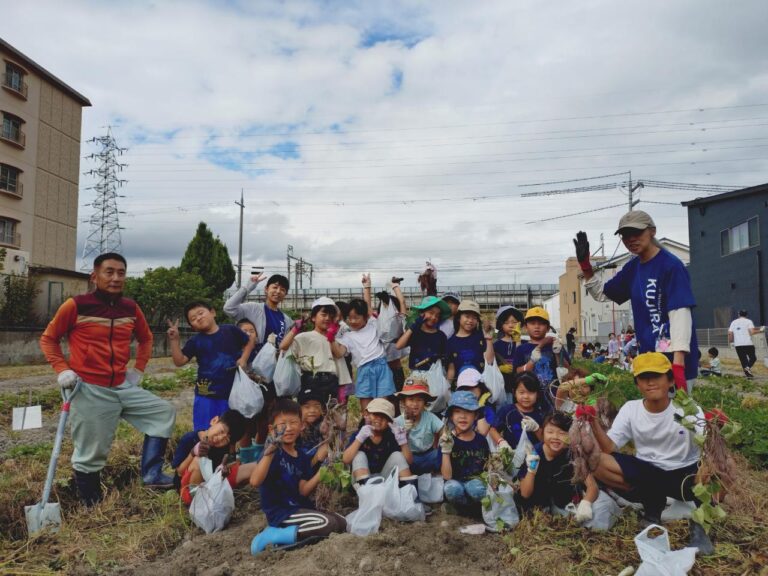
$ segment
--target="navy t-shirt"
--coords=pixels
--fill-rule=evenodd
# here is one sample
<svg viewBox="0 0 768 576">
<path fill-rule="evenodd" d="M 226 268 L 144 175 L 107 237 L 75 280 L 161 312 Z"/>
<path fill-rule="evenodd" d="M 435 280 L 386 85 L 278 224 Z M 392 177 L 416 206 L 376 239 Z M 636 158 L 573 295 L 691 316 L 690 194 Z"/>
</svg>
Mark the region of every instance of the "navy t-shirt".
<svg viewBox="0 0 768 576">
<path fill-rule="evenodd" d="M 477 331 L 469 336 L 459 336 L 455 334 L 447 341 L 446 363 L 454 365 L 457 375 L 463 368 L 472 367 L 482 372 L 485 366 L 484 353 L 486 348 L 485 339 L 483 333 Z"/>
<path fill-rule="evenodd" d="M 483 472 L 487 460 L 490 454 L 487 438 L 476 431 L 473 440 L 466 441 L 454 436 L 454 445 L 450 456 L 452 469 L 452 478 L 458 481 L 464 482 L 478 476 Z"/>
<path fill-rule="evenodd" d="M 284 450 L 280 449 L 274 455 L 266 478 L 260 487 L 261 506 L 266 516 L 269 526 L 278 526 L 300 508 L 314 509 L 315 507 L 311 500 L 301 495 L 299 491 L 300 480 L 310 480 L 313 475 L 311 464 L 311 458 L 299 450 L 296 457 L 290 455 Z"/>
<path fill-rule="evenodd" d="M 542 389 L 549 386 L 552 381 L 557 379 L 557 372 L 556 374 L 557 363 L 551 345 L 544 347 L 541 351 L 541 357 L 538 362 L 534 365 L 533 371 L 536 375 L 541 383 Z M 533 351 L 538 346 L 531 342 L 522 342 L 516 349 L 513 363 L 516 368 L 522 366 L 528 362 Z"/>
<path fill-rule="evenodd" d="M 196 358 L 198 365 L 197 383 L 195 389 L 195 395 L 216 399 L 228 399 L 230 394 L 237 366 L 237 361 L 242 354 L 243 348 L 248 341 L 248 336 L 241 330 L 233 325 L 225 324 L 219 326 L 219 330 L 212 334 L 198 333 L 186 342 L 182 350 L 183 355 L 190 359 Z"/>
<path fill-rule="evenodd" d="M 419 326 L 419 330 L 414 331 L 409 341 L 410 350 L 409 359 L 409 368 L 413 370 L 428 370 L 435 361 L 444 358 L 446 353 L 447 337 L 442 331 L 438 330 L 434 333 L 424 332 Z M 429 361 L 417 367 L 417 364 L 425 360 Z"/>
<path fill-rule="evenodd" d="M 657 255 L 647 262 L 641 263 L 639 258 L 633 258 L 610 280 L 605 283 L 603 292 L 611 300 L 619 304 L 631 299 L 635 332 L 639 347 L 639 353 L 652 352 L 657 350 L 657 343 L 661 338 L 670 338 L 669 311 L 683 308 L 692 308 L 696 305 L 691 286 L 689 274 L 682 261 L 663 248 Z M 691 330 L 690 353 L 686 355 L 685 374 L 687 380 L 697 377 L 700 353 L 697 342 L 695 324 Z M 672 358 L 672 353 L 667 353 L 668 357 Z"/>
<path fill-rule="evenodd" d="M 532 412 L 523 413 L 514 405 L 505 405 L 498 410 L 494 427 L 500 433 L 513 449 L 518 445 L 522 431 L 522 417 L 529 416 L 541 426 L 545 417 L 545 411 L 537 405 Z M 528 438 L 533 439 L 536 437 L 531 433 Z"/>
<path fill-rule="evenodd" d="M 552 502 L 558 507 L 563 508 L 570 503 L 578 492 L 578 487 L 572 484 L 572 479 L 574 473 L 569 451 L 565 450 L 552 460 L 548 460 L 544 454 L 543 443 L 537 443 L 534 448 L 535 452 L 541 457 L 536 473 L 533 494 L 527 499 L 523 499 L 523 508 L 536 507 L 549 508 Z M 521 479 L 527 475 L 527 464 L 522 464 L 517 477 Z"/>
<path fill-rule="evenodd" d="M 369 437 L 361 446 L 360 451 L 364 452 L 368 459 L 368 469 L 373 474 L 377 474 L 381 472 L 387 460 L 392 453 L 401 451 L 399 444 L 397 442 L 391 429 L 387 428 L 380 443 L 376 444 Z M 351 436 L 348 445 L 355 441 L 355 436 Z"/>
<path fill-rule="evenodd" d="M 286 323 L 284 315 L 280 310 L 272 311 L 265 303 L 264 308 L 266 323 L 266 334 L 263 335 L 262 341 L 266 342 L 266 340 L 270 334 L 276 334 L 276 346 L 279 346 L 286 333 Z"/>
<path fill-rule="evenodd" d="M 496 356 L 505 364 L 513 364 L 515 354 L 517 347 L 517 343 L 513 340 L 509 342 L 497 338 L 493 345 Z"/>
</svg>

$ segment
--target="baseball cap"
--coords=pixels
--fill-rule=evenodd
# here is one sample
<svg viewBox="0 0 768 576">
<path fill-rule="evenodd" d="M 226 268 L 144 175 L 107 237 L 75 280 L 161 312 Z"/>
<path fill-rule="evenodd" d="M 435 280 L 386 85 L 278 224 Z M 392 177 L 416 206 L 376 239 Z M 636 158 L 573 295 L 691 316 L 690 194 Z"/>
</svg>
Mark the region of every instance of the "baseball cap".
<svg viewBox="0 0 768 576">
<path fill-rule="evenodd" d="M 481 313 L 480 306 L 477 302 L 470 300 L 462 300 L 459 304 L 457 311 L 457 313 L 466 312 L 471 312 L 476 313 L 479 317 Z"/>
<path fill-rule="evenodd" d="M 457 390 L 451 394 L 448 408 L 450 409 L 454 407 L 460 408 L 469 411 L 476 411 L 480 409 L 480 405 L 472 392 L 465 390 Z"/>
<path fill-rule="evenodd" d="M 461 296 L 459 292 L 453 291 L 446 291 L 441 297 L 445 302 L 448 298 L 454 300 L 457 304 L 461 302 Z"/>
<path fill-rule="evenodd" d="M 670 360 L 663 354 L 659 352 L 649 352 L 638 355 L 635 359 L 632 364 L 633 375 L 636 377 L 642 374 L 650 373 L 653 374 L 665 374 L 671 370 L 672 366 Z"/>
<path fill-rule="evenodd" d="M 393 404 L 387 400 L 382 398 L 375 398 L 367 405 L 366 410 L 370 413 L 380 414 L 386 416 L 390 421 L 394 421 L 395 411 Z"/>
<path fill-rule="evenodd" d="M 310 401 L 316 401 L 325 406 L 328 397 L 328 393 L 322 393 L 319 389 L 305 388 L 299 392 L 297 400 L 300 405 L 302 405 Z"/>
<path fill-rule="evenodd" d="M 536 306 L 528 309 L 525 315 L 525 319 L 526 321 L 533 318 L 538 318 L 544 320 L 549 323 L 550 321 L 549 315 L 547 311 L 542 307 Z"/>
<path fill-rule="evenodd" d="M 405 382 L 401 391 L 396 393 L 396 396 L 403 397 L 421 395 L 427 399 L 427 402 L 434 402 L 437 398 L 430 394 L 429 386 L 426 381 L 409 378 L 405 380 Z"/>
<path fill-rule="evenodd" d="M 615 235 L 620 234 L 623 229 L 629 229 L 644 230 L 648 228 L 655 228 L 656 226 L 652 218 L 646 212 L 638 210 L 635 210 L 625 213 L 621 218 L 617 229 Z"/>
<path fill-rule="evenodd" d="M 464 368 L 458 376 L 456 385 L 457 389 L 474 387 L 483 381 L 481 373 L 477 370 L 473 368 Z"/>
<path fill-rule="evenodd" d="M 519 322 L 523 322 L 523 312 L 511 305 L 506 305 L 498 308 L 495 315 L 496 327 L 497 330 L 501 330 L 502 325 L 506 322 L 509 317 L 512 316 Z"/>
<path fill-rule="evenodd" d="M 324 306 L 335 306 L 335 302 L 330 298 L 326 296 L 322 296 L 313 301 L 310 308 L 313 309 L 317 307 Z"/>
</svg>

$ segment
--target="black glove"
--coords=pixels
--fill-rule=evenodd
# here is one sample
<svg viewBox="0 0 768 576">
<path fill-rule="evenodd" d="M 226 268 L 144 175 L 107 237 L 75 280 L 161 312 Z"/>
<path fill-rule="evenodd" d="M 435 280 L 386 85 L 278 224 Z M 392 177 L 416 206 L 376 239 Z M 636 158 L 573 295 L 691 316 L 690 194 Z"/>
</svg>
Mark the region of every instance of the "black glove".
<svg viewBox="0 0 768 576">
<path fill-rule="evenodd" d="M 592 267 L 590 261 L 590 247 L 586 232 L 580 231 L 577 234 L 575 239 L 573 240 L 576 252 L 576 256 L 581 268 L 585 272 L 592 272 Z"/>
</svg>

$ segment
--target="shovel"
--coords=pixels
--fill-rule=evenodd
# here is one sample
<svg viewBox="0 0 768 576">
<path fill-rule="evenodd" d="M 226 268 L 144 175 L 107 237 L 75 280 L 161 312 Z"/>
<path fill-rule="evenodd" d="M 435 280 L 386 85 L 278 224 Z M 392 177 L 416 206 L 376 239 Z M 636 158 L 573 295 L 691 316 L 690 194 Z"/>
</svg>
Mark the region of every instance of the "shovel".
<svg viewBox="0 0 768 576">
<path fill-rule="evenodd" d="M 62 442 L 65 432 L 65 428 L 70 409 L 71 400 L 79 389 L 82 381 L 78 380 L 74 388 L 70 391 L 65 389 L 61 390 L 63 401 L 55 440 L 41 501 L 31 506 L 25 506 L 25 513 L 29 537 L 46 528 L 55 534 L 61 527 L 61 512 L 59 503 L 48 503 Z"/>
</svg>

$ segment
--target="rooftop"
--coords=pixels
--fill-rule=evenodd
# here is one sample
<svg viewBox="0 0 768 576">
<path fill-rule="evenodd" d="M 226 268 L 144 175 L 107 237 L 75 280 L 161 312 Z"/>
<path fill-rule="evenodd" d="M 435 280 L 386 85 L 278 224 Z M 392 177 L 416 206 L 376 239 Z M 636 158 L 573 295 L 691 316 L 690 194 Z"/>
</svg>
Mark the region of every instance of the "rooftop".
<svg viewBox="0 0 768 576">
<path fill-rule="evenodd" d="M 768 192 L 768 183 L 754 186 L 723 193 L 701 198 L 697 198 L 692 201 L 682 202 L 682 206 L 691 207 L 728 200 L 738 197 L 764 193 Z"/>
</svg>

